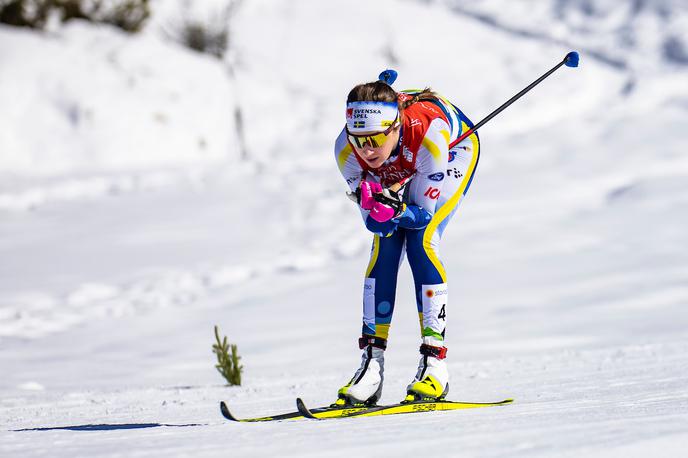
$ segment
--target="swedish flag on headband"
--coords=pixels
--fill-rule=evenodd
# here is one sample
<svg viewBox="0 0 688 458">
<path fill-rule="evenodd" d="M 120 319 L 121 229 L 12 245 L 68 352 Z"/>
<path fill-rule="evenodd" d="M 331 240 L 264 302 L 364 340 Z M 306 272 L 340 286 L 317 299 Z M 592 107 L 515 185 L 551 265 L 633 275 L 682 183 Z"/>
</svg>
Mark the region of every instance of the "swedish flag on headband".
<svg viewBox="0 0 688 458">
<path fill-rule="evenodd" d="M 354 128 L 364 128 L 365 126 L 365 121 L 354 121 Z"/>
</svg>

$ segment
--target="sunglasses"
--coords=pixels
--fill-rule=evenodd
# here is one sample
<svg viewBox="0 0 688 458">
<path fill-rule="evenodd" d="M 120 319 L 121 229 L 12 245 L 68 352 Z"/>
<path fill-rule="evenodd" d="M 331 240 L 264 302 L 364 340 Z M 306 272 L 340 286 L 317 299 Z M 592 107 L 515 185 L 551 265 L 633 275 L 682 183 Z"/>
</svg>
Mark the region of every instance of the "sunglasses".
<svg viewBox="0 0 688 458">
<path fill-rule="evenodd" d="M 394 122 L 391 126 L 384 131 L 376 134 L 366 135 L 355 135 L 349 132 L 347 127 L 347 137 L 349 142 L 353 145 L 359 148 L 363 148 L 367 144 L 374 148 L 380 147 L 386 142 L 389 135 L 395 127 L 396 127 L 400 124 L 398 122 Z"/>
</svg>

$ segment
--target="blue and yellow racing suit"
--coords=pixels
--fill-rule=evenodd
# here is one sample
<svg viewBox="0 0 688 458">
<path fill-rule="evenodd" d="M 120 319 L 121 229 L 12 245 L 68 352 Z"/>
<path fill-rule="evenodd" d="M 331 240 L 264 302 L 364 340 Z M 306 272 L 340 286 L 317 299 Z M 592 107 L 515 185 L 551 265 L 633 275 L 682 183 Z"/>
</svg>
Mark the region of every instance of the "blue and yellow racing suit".
<svg viewBox="0 0 688 458">
<path fill-rule="evenodd" d="M 342 130 L 335 144 L 335 157 L 340 171 L 352 191 L 357 189 L 363 179 L 379 181 L 384 188 L 412 176 L 402 195 L 407 205 L 407 211 L 400 217 L 381 224 L 371 218 L 368 211 L 360 209 L 366 226 L 374 235 L 371 255 L 364 282 L 363 297 L 363 335 L 387 339 L 394 309 L 398 270 L 405 251 L 414 277 L 416 302 L 422 335 L 444 340 L 448 299 L 447 274 L 440 259 L 439 244 L 444 231 L 470 186 L 479 160 L 479 139 L 476 132 L 457 143 L 459 136 L 474 125 L 456 106 L 441 97 L 414 103 L 404 110 L 399 142 L 388 160 L 377 169 L 369 169 L 347 140 L 346 131 Z M 399 97 L 402 102 L 413 96 L 413 92 L 401 92 Z"/>
</svg>

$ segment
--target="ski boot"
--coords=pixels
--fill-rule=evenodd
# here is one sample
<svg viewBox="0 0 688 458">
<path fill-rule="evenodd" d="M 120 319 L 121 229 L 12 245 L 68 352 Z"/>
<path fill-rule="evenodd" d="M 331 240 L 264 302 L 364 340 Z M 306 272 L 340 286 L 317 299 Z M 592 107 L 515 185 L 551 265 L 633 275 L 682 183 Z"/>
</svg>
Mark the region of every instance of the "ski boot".
<svg viewBox="0 0 688 458">
<path fill-rule="evenodd" d="M 438 401 L 445 398 L 449 389 L 449 375 L 445 360 L 447 348 L 441 345 L 443 342 L 433 337 L 424 337 L 423 342 L 420 348 L 421 357 L 417 373 L 414 380 L 407 387 L 407 396 L 403 402 L 428 401 Z"/>
<path fill-rule="evenodd" d="M 386 339 L 365 335 L 359 339 L 359 347 L 363 350 L 361 366 L 356 372 L 351 380 L 338 391 L 338 400 L 332 405 L 341 407 L 352 406 L 374 406 L 380 398 L 383 384 L 384 362 L 384 352 L 386 348 Z"/>
</svg>

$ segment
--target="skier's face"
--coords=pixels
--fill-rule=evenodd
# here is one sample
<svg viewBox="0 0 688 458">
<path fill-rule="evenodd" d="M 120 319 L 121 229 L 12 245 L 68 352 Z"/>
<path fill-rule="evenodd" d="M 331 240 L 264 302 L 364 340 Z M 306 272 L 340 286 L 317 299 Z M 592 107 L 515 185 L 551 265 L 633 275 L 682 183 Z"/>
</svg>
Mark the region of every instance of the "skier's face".
<svg viewBox="0 0 688 458">
<path fill-rule="evenodd" d="M 397 144 L 399 139 L 399 127 L 392 130 L 387 137 L 385 142 L 381 146 L 374 147 L 369 143 L 365 143 L 363 146 L 353 145 L 357 155 L 363 159 L 369 167 L 375 169 L 380 167 L 390 156 Z"/>
</svg>

